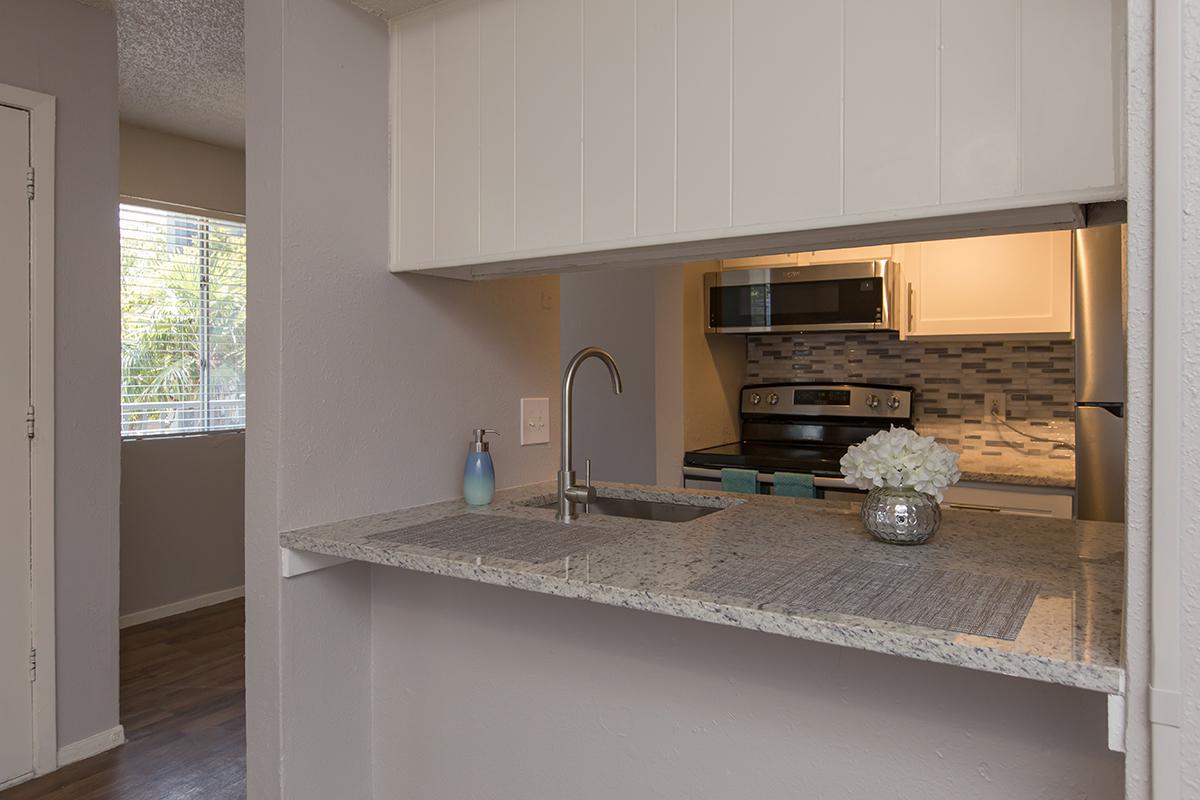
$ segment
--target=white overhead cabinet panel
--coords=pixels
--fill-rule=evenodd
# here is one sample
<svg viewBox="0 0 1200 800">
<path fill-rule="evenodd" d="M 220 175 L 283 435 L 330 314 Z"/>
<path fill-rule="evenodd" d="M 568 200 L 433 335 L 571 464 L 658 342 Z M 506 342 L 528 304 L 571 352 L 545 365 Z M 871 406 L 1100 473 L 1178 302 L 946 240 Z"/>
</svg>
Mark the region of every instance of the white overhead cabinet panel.
<svg viewBox="0 0 1200 800">
<path fill-rule="evenodd" d="M 479 150 L 480 144 L 479 79 L 479 13 L 475 0 L 450 0 L 436 7 L 435 93 L 438 100 L 435 105 L 436 134 L 435 159 L 435 252 L 438 257 L 453 259 L 474 256 L 479 253 Z"/>
<path fill-rule="evenodd" d="M 930 206 L 938 204 L 937 88 L 938 0 L 845 0 L 845 160 L 844 165 L 845 209 L 848 214 Z"/>
<path fill-rule="evenodd" d="M 1053 0 L 1053 2 L 1021 2 L 1020 92 L 1021 134 L 1021 193 L 1042 194 L 1107 186 L 1125 182 L 1124 162 L 1116 155 L 1122 148 L 1124 115 L 1123 78 L 1124 3 L 1119 0 Z"/>
<path fill-rule="evenodd" d="M 516 0 L 492 0 L 479 5 L 479 125 L 480 147 L 479 157 L 480 179 L 479 231 L 481 256 L 512 252 L 515 248 L 515 67 Z"/>
<path fill-rule="evenodd" d="M 1046 232 L 930 242 L 905 247 L 904 274 L 910 285 L 909 337 L 931 336 L 1026 335 L 1070 337 L 1073 332 L 1073 263 L 1070 231 Z"/>
<path fill-rule="evenodd" d="M 577 0 L 517 0 L 516 31 L 516 250 L 533 251 L 579 245 L 582 240 L 582 210 L 581 124 L 582 114 L 581 3 Z M 485 5 L 494 0 L 475 0 Z"/>
<path fill-rule="evenodd" d="M 583 237 L 585 241 L 601 242 L 632 238 L 636 233 L 636 0 L 583 0 Z"/>
<path fill-rule="evenodd" d="M 941 5 L 940 88 L 941 92 L 940 135 L 940 198 L 943 203 L 969 202 L 1017 195 L 1019 184 L 1020 144 L 1018 126 L 1018 0 L 959 0 Z"/>
<path fill-rule="evenodd" d="M 731 109 L 732 104 L 731 41 L 733 4 L 728 0 L 680 0 L 677 5 L 677 79 L 676 232 L 728 229 L 731 221 Z"/>
<path fill-rule="evenodd" d="M 949 218 L 965 214 L 991 215 L 969 225 L 1070 225 L 1079 217 L 1072 205 L 1124 197 L 1122 0 L 449 0 L 392 20 L 393 241 L 392 270 L 434 270 L 458 277 L 802 252 L 874 240 L 925 239 L 962 233 Z"/>
<path fill-rule="evenodd" d="M 839 2 L 810 3 L 791 0 L 744 0 L 733 3 L 733 225 L 738 226 L 803 219 L 834 218 L 842 212 L 842 10 Z"/>
<path fill-rule="evenodd" d="M 636 122 L 636 161 L 634 167 L 636 186 L 636 234 L 641 237 L 655 237 L 673 234 L 675 229 L 676 61 L 676 0 L 636 0 Z"/>
</svg>

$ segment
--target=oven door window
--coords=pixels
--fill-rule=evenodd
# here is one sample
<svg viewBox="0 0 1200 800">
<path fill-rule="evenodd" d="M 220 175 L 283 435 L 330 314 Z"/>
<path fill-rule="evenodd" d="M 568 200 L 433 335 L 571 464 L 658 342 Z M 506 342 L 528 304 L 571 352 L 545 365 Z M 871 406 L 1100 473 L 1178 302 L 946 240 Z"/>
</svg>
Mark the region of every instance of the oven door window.
<svg viewBox="0 0 1200 800">
<path fill-rule="evenodd" d="M 883 282 L 881 278 L 855 279 L 773 284 L 770 288 L 769 309 L 770 326 L 797 326 L 826 324 L 873 323 L 881 320 Z"/>
</svg>

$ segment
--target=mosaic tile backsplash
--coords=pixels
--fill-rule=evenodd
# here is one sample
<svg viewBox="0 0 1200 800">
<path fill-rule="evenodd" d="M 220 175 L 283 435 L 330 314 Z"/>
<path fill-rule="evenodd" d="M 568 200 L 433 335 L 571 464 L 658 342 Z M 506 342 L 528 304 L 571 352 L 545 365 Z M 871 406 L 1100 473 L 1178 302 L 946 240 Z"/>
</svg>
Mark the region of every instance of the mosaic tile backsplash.
<svg viewBox="0 0 1200 800">
<path fill-rule="evenodd" d="M 891 333 L 827 333 L 749 336 L 747 344 L 747 382 L 802 381 L 843 381 L 910 385 L 916 389 L 915 428 L 924 435 L 930 435 L 968 457 L 1041 461 L 1047 458 L 1073 460 L 1073 450 L 1057 444 L 1033 441 L 996 423 L 984 423 L 984 392 L 1006 392 L 1008 422 L 1020 431 L 1074 445 L 1074 343 L 1068 340 L 1036 341 L 901 341 Z"/>
</svg>

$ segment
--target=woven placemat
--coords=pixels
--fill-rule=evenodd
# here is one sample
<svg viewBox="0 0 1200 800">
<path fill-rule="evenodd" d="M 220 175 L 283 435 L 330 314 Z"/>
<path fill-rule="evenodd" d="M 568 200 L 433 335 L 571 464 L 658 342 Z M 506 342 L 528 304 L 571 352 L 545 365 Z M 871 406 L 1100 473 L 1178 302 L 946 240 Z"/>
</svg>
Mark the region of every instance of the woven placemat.
<svg viewBox="0 0 1200 800">
<path fill-rule="evenodd" d="M 786 610 L 833 612 L 1008 640 L 1016 639 L 1040 588 L 1036 581 L 995 576 L 955 570 L 929 568 L 852 558 L 840 559 L 817 558 L 797 561 L 750 559 L 725 564 L 691 584 L 689 588 L 714 595 L 736 597 L 757 605 L 769 604 Z"/>
<path fill-rule="evenodd" d="M 542 563 L 585 552 L 599 544 L 616 541 L 622 535 L 612 531 L 577 525 L 564 525 L 556 522 L 467 513 L 369 536 L 371 540 L 419 546 L 448 551 L 534 563 Z"/>
</svg>

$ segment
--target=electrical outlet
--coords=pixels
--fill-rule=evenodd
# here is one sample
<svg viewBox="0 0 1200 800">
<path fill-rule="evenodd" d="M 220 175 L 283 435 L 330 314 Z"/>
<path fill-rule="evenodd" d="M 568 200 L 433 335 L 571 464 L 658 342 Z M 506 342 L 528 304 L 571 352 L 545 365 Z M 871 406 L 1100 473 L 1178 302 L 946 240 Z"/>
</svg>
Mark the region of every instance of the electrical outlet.
<svg viewBox="0 0 1200 800">
<path fill-rule="evenodd" d="M 990 392 L 984 394 L 984 423 L 990 422 L 995 423 L 1006 421 L 1007 417 L 1006 396 L 1005 392 Z"/>
<path fill-rule="evenodd" d="M 550 442 L 549 421 L 549 398 L 522 398 L 520 402 L 521 415 L 520 428 L 520 445 L 542 444 Z"/>
</svg>

